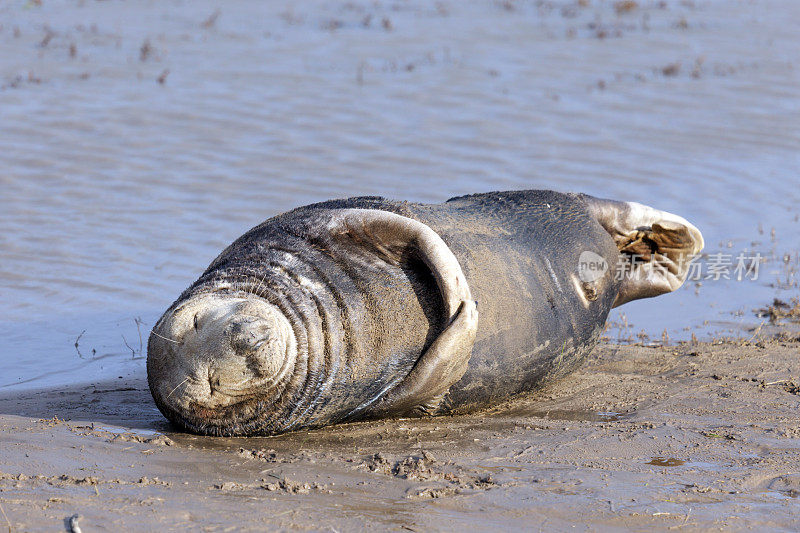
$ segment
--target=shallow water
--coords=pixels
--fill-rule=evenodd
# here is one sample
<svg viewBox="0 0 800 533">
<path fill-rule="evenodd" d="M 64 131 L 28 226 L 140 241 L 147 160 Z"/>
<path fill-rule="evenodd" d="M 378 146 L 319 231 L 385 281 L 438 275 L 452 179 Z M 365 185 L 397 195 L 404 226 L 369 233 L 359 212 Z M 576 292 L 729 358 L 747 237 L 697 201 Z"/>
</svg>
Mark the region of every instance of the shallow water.
<svg viewBox="0 0 800 533">
<path fill-rule="evenodd" d="M 2 387 L 37 386 L 143 372 L 141 341 L 159 315 L 229 242 L 260 221 L 292 207 L 334 197 L 372 194 L 433 203 L 459 194 L 500 189 L 549 188 L 643 202 L 687 217 L 705 233 L 708 253 L 761 253 L 768 258 L 757 281 L 706 280 L 659 299 L 629 304 L 612 314 L 611 340 L 631 338 L 641 331 L 660 340 L 664 329 L 672 340 L 745 332 L 760 321 L 752 311 L 775 298 L 797 296 L 793 270 L 798 267 L 800 200 L 800 5 L 794 1 L 643 2 L 631 12 L 616 13 L 612 2 L 531 2 L 441 3 L 306 2 L 301 9 L 286 3 L 240 2 L 212 2 L 9 2 L 0 7 L 0 251 Z"/>
</svg>

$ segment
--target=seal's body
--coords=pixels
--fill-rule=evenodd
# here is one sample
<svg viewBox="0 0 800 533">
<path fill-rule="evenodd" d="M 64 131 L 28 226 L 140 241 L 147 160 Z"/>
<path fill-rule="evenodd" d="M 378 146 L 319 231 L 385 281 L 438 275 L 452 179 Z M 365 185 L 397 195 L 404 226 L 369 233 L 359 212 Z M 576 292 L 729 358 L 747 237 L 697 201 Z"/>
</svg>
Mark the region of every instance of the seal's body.
<svg viewBox="0 0 800 533">
<path fill-rule="evenodd" d="M 703 248 L 700 232 L 683 219 L 645 206 L 548 191 L 519 191 L 465 196 L 435 206 L 391 201 L 373 197 L 331 201 L 299 208 L 269 220 L 246 233 L 223 252 L 155 325 L 148 346 L 148 377 L 156 403 L 168 419 L 194 432 L 221 435 L 263 435 L 369 417 L 464 412 L 502 400 L 557 378 L 577 367 L 595 345 L 611 308 L 629 300 L 675 290 L 685 278 L 685 258 Z"/>
</svg>

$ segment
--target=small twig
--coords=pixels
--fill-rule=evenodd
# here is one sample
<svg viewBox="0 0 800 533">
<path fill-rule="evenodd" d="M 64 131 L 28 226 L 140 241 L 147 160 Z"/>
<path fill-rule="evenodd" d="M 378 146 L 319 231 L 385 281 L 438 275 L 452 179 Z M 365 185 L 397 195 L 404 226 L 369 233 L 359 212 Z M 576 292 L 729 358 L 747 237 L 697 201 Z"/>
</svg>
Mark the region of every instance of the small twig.
<svg viewBox="0 0 800 533">
<path fill-rule="evenodd" d="M 152 46 L 147 38 L 143 43 L 140 48 L 140 61 L 145 62 L 151 54 L 153 50 Z"/>
<path fill-rule="evenodd" d="M 131 350 L 132 354 L 132 358 L 136 359 L 136 353 L 134 349 L 130 346 L 124 336 L 125 335 L 121 335 L 122 338 L 126 347 Z"/>
<path fill-rule="evenodd" d="M 81 515 L 76 514 L 69 518 L 69 525 L 71 533 L 82 533 L 82 531 L 78 524 L 82 517 Z"/>
<path fill-rule="evenodd" d="M 137 326 L 137 331 L 139 338 L 139 353 L 140 357 L 142 355 L 143 343 L 140 326 L 143 322 L 140 317 L 136 317 L 134 320 Z"/>
<path fill-rule="evenodd" d="M 0 504 L 0 512 L 2 512 L 4 518 L 8 526 L 8 533 L 12 533 L 12 525 L 8 517 L 5 512 L 1 503 Z"/>
<path fill-rule="evenodd" d="M 83 356 L 79 349 L 79 341 L 80 339 L 84 334 L 86 330 L 83 330 L 78 336 L 75 341 L 74 346 L 79 356 L 79 358 L 83 358 Z"/>
<path fill-rule="evenodd" d="M 748 344 L 759 334 L 762 328 L 765 323 L 763 320 L 756 329 L 754 333 L 746 342 Z"/>
<path fill-rule="evenodd" d="M 55 32 L 48 27 L 45 27 L 45 35 L 39 45 L 42 48 L 46 48 L 52 39 L 56 34 Z"/>
<path fill-rule="evenodd" d="M 214 27 L 221 13 L 220 9 L 216 9 L 205 21 L 201 23 L 201 27 L 205 29 L 210 29 Z"/>
</svg>

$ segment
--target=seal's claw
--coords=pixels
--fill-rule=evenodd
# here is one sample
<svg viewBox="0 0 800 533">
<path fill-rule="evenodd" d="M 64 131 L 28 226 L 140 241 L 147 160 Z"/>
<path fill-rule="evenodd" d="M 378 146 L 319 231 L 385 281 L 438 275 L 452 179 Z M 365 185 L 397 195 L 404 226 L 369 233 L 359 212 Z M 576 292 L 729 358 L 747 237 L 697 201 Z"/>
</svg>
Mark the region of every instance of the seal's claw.
<svg viewBox="0 0 800 533">
<path fill-rule="evenodd" d="M 477 303 L 473 300 L 462 300 L 457 313 L 449 325 L 422 355 L 410 373 L 396 386 L 388 392 L 368 413 L 373 416 L 385 416 L 391 414 L 420 412 L 433 415 L 450 387 L 460 379 L 466 371 L 477 331 L 478 319 Z"/>
</svg>

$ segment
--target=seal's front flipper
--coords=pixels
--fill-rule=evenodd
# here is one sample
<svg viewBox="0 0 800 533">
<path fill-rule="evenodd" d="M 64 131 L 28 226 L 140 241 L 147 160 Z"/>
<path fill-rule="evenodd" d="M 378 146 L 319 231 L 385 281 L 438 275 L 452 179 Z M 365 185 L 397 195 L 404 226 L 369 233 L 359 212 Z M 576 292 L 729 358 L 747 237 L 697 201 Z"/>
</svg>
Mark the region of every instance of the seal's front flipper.
<svg viewBox="0 0 800 533">
<path fill-rule="evenodd" d="M 444 305 L 447 326 L 418 359 L 409 373 L 384 390 L 382 394 L 357 410 L 351 415 L 385 416 L 411 414 L 430 414 L 435 412 L 450 387 L 460 379 L 466 371 L 477 332 L 478 311 L 460 264 L 448 246 L 434 230 L 419 221 L 386 211 L 370 209 L 344 209 L 332 212 L 327 228 L 328 234 L 342 246 L 347 246 L 355 253 L 366 250 L 383 261 L 396 264 L 409 251 L 424 261 L 436 280 Z"/>
<path fill-rule="evenodd" d="M 592 215 L 614 239 L 621 254 L 620 258 L 621 264 L 617 265 L 615 274 L 623 276 L 623 281 L 613 307 L 616 307 L 635 299 L 651 297 L 674 291 L 682 285 L 688 275 L 690 262 L 704 247 L 703 237 L 698 229 L 682 217 L 633 202 L 623 202 L 596 198 L 586 195 L 579 195 Z"/>
<path fill-rule="evenodd" d="M 435 414 L 448 389 L 460 379 L 466 371 L 477 332 L 478 315 L 476 302 L 472 300 L 463 301 L 457 314 L 450 324 L 422 355 L 412 370 L 403 380 L 390 390 L 369 410 L 369 414 L 375 416 L 383 416 L 391 414 Z"/>
</svg>

